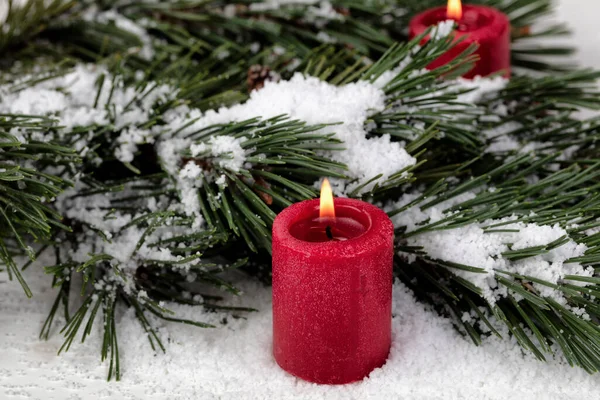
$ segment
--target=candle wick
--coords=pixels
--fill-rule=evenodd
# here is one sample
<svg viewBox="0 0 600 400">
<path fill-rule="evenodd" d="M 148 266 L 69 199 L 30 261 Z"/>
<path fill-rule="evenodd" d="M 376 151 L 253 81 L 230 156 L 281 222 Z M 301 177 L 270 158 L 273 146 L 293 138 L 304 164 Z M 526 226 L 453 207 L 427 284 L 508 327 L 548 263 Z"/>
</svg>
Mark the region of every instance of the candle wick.
<svg viewBox="0 0 600 400">
<path fill-rule="evenodd" d="M 333 240 L 333 235 L 331 231 L 331 227 L 329 226 L 327 226 L 325 230 L 326 234 L 327 237 L 331 240 Z"/>
</svg>

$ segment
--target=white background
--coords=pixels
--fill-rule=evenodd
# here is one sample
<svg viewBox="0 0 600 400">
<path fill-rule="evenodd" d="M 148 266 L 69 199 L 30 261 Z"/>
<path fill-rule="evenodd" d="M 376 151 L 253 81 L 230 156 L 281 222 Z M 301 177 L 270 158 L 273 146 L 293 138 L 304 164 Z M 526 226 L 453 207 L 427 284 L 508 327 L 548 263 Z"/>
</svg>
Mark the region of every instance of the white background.
<svg viewBox="0 0 600 400">
<path fill-rule="evenodd" d="M 568 22 L 570 28 L 575 32 L 571 42 L 576 44 L 579 50 L 576 59 L 581 65 L 596 68 L 600 68 L 600 0 L 561 0 L 557 2 L 558 19 Z"/>
</svg>

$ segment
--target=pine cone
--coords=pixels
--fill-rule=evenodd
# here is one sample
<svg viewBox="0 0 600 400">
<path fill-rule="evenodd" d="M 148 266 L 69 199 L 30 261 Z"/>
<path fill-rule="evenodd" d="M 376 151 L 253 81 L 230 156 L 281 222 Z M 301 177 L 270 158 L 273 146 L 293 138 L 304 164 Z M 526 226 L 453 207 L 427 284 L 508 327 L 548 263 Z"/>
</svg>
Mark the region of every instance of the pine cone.
<svg viewBox="0 0 600 400">
<path fill-rule="evenodd" d="M 339 14 L 345 17 L 351 16 L 350 15 L 350 9 L 346 7 L 338 6 L 333 9 Z"/>
<path fill-rule="evenodd" d="M 528 26 L 516 27 L 512 27 L 512 36 L 513 38 L 517 38 L 526 37 L 531 35 L 531 26 L 527 25 Z"/>
<path fill-rule="evenodd" d="M 269 67 L 261 65 L 253 65 L 248 69 L 247 78 L 247 82 L 248 92 L 252 92 L 254 90 L 258 90 L 264 87 L 265 82 L 268 80 L 273 80 L 273 76 Z"/>
</svg>

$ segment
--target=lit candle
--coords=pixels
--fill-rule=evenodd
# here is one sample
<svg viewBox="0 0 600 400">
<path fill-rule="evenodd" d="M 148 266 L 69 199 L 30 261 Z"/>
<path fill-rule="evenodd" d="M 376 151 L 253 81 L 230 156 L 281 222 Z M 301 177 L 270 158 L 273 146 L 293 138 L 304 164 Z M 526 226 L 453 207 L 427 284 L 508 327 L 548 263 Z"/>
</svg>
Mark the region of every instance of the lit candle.
<svg viewBox="0 0 600 400">
<path fill-rule="evenodd" d="M 335 203 L 329 185 L 325 182 L 320 199 L 306 201 L 292 205 L 278 215 L 273 226 L 273 353 L 278 364 L 289 373 L 308 381 L 326 384 L 343 384 L 363 379 L 374 369 L 383 365 L 388 357 L 391 341 L 391 316 L 393 248 L 393 226 L 386 213 L 371 204 L 356 200 L 336 198 Z"/>
<path fill-rule="evenodd" d="M 502 72 L 505 77 L 510 77 L 510 22 L 507 16 L 499 10 L 490 7 L 475 5 L 462 5 L 460 0 L 449 0 L 447 7 L 440 7 L 427 10 L 412 19 L 409 26 L 411 39 L 422 34 L 431 26 L 436 25 L 440 22 L 448 20 L 455 20 L 458 26 L 457 30 L 452 34 L 457 38 L 464 38 L 462 42 L 433 62 L 428 68 L 433 69 L 444 65 L 451 61 L 473 43 L 477 43 L 479 47 L 476 53 L 479 57 L 475 67 L 463 77 L 472 78 L 476 76 L 486 76 L 496 72 Z"/>
</svg>

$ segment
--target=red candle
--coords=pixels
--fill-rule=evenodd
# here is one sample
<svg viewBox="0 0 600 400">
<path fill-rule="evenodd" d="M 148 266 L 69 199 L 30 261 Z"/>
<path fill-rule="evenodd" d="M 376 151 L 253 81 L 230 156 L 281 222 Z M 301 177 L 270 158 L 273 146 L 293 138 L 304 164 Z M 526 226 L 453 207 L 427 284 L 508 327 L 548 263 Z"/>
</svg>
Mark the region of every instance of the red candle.
<svg viewBox="0 0 600 400">
<path fill-rule="evenodd" d="M 507 16 L 498 10 L 490 7 L 474 5 L 465 5 L 463 9 L 459 0 L 449 0 L 448 7 L 440 7 L 427 10 L 412 19 L 409 26 L 411 39 L 422 34 L 431 26 L 450 19 L 456 20 L 459 28 L 452 34 L 457 38 L 465 37 L 463 41 L 429 65 L 428 69 L 434 69 L 446 64 L 455 58 L 474 42 L 478 43 L 479 47 L 476 53 L 479 57 L 475 67 L 463 77 L 472 78 L 476 76 L 485 76 L 501 71 L 506 78 L 510 77 L 510 22 Z"/>
<path fill-rule="evenodd" d="M 356 200 L 336 198 L 335 203 L 330 193 L 329 207 L 321 200 L 310 200 L 292 205 L 277 216 L 273 226 L 273 353 L 278 364 L 289 373 L 308 381 L 325 384 L 341 384 L 360 380 L 385 363 L 391 345 L 391 306 L 392 296 L 393 226 L 386 213 L 371 204 Z"/>
</svg>

